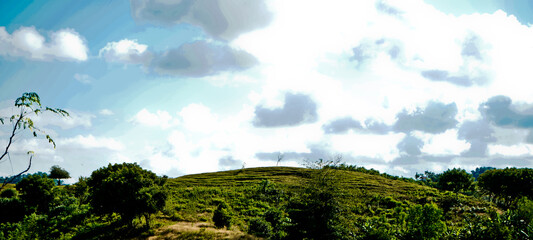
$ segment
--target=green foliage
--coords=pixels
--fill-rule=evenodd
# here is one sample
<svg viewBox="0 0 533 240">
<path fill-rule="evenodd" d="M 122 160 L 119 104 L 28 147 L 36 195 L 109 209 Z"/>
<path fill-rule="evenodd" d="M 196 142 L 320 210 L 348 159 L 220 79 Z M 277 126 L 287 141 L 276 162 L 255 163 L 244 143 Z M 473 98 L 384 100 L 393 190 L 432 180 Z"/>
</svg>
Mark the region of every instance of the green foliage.
<svg viewBox="0 0 533 240">
<path fill-rule="evenodd" d="M 159 177 L 151 171 L 145 170 L 135 163 L 124 163 L 122 164 L 115 164 L 95 170 L 87 182 L 89 189 L 89 197 L 90 203 L 96 214 L 107 215 L 115 213 L 119 213 L 123 220 L 130 223 L 135 217 L 144 216 L 148 226 L 149 224 L 150 215 L 158 211 L 163 209 L 167 198 L 167 194 L 163 187 L 167 179 L 166 177 Z"/>
<path fill-rule="evenodd" d="M 73 188 L 72 186 L 74 196 L 78 198 L 79 202 L 82 204 L 88 203 L 89 191 L 89 187 L 87 183 L 88 179 L 89 178 L 83 177 L 79 177 L 78 182 L 73 185 Z"/>
<path fill-rule="evenodd" d="M 471 171 L 472 176 L 474 177 L 477 182 L 478 178 L 478 177 L 486 171 L 494 169 L 497 169 L 493 167 L 477 167 L 476 169 Z"/>
<path fill-rule="evenodd" d="M 69 172 L 62 168 L 57 165 L 53 165 L 50 170 L 50 175 L 49 173 L 48 177 L 54 179 L 58 179 L 58 185 L 61 185 L 61 179 L 65 179 L 70 178 L 70 176 Z"/>
<path fill-rule="evenodd" d="M 346 229 L 341 219 L 344 210 L 344 206 L 340 201 L 342 191 L 339 185 L 339 177 L 336 169 L 329 167 L 323 167 L 311 173 L 310 178 L 303 187 L 303 191 L 299 192 L 297 196 L 291 199 L 287 207 L 289 216 L 291 223 L 288 229 L 289 238 L 296 239 L 341 239 L 347 236 Z M 319 166 L 324 162 L 320 159 L 316 165 Z"/>
<path fill-rule="evenodd" d="M 228 205 L 224 202 L 220 202 L 214 212 L 212 220 L 217 228 L 221 228 L 225 227 L 230 228 L 232 223 L 232 215 Z"/>
<path fill-rule="evenodd" d="M 0 117 L 0 124 L 5 124 L 7 119 L 11 123 L 13 127 L 6 146 L 4 152 L 0 152 L 0 161 L 9 156 L 9 152 L 15 136 L 17 134 L 22 130 L 29 129 L 32 133 L 33 137 L 37 137 L 40 134 L 45 134 L 45 132 L 36 127 L 31 117 L 36 116 L 44 112 L 50 112 L 62 116 L 69 116 L 69 113 L 59 108 L 42 107 L 39 96 L 33 92 L 28 93 L 23 93 L 22 96 L 16 99 L 14 106 L 19 109 L 19 113 L 8 117 Z M 28 171 L 30 168 L 33 155 L 33 151 L 29 150 L 28 153 L 30 155 L 27 169 L 14 176 L 5 179 L 0 189 L 6 186 L 6 184 L 11 182 L 16 178 Z M 56 146 L 55 142 L 49 135 L 45 135 L 45 137 L 55 148 Z"/>
<path fill-rule="evenodd" d="M 22 220 L 26 211 L 23 202 L 18 198 L 0 198 L 0 223 L 12 222 L 16 222 Z"/>
<path fill-rule="evenodd" d="M 472 187 L 474 178 L 468 173 L 463 169 L 454 168 L 443 172 L 440 176 L 438 182 L 437 187 L 441 189 L 456 192 L 467 190 L 470 190 Z"/>
<path fill-rule="evenodd" d="M 273 234 L 273 228 L 271 224 L 263 218 L 259 217 L 255 217 L 257 218 L 252 218 L 249 222 L 249 228 L 248 232 L 256 236 L 266 238 L 271 238 Z"/>
<path fill-rule="evenodd" d="M 520 169 L 514 168 L 508 168 L 504 169 L 497 169 L 489 170 L 480 175 L 478 182 L 478 186 L 503 202 L 507 205 L 511 204 L 513 200 L 519 199 L 521 197 L 528 197 L 529 199 L 533 199 L 533 177 L 533 169 L 525 168 Z"/>
<path fill-rule="evenodd" d="M 515 215 L 518 219 L 522 221 L 526 224 L 533 224 L 533 201 L 532 201 L 525 197 L 519 199 L 516 204 L 516 207 L 513 211 Z"/>
<path fill-rule="evenodd" d="M 446 230 L 446 225 L 443 220 L 443 216 L 442 211 L 434 204 L 425 204 L 424 206 L 416 205 L 409 209 L 406 221 L 406 228 L 405 232 L 401 235 L 400 239 L 426 239 L 428 240 L 439 239 Z"/>
<path fill-rule="evenodd" d="M 47 212 L 50 204 L 54 200 L 54 195 L 52 189 L 55 185 L 53 180 L 45 176 L 37 175 L 32 175 L 25 178 L 18 183 L 16 187 L 20 194 L 21 199 L 27 207 L 33 211 L 35 210 L 40 213 Z"/>
<path fill-rule="evenodd" d="M 415 175 L 415 179 L 419 181 L 418 182 L 428 186 L 435 187 L 436 187 L 438 182 L 439 182 L 440 175 L 430 171 L 426 171 L 423 173 L 416 173 Z"/>
<path fill-rule="evenodd" d="M 13 198 L 18 196 L 18 193 L 16 189 L 12 188 L 7 188 L 9 189 L 4 189 L 4 190 L 0 192 L 0 197 L 3 198 Z"/>
<path fill-rule="evenodd" d="M 388 179 L 396 180 L 400 180 L 408 182 L 414 182 L 414 180 L 410 178 L 401 177 L 395 176 L 385 173 L 381 173 L 377 170 L 373 169 L 367 169 L 364 167 L 359 167 L 355 165 L 348 165 L 344 163 L 342 163 L 338 165 L 326 165 L 325 168 L 329 168 L 333 169 L 349 171 L 358 172 L 372 175 L 376 175 L 381 176 Z"/>
</svg>

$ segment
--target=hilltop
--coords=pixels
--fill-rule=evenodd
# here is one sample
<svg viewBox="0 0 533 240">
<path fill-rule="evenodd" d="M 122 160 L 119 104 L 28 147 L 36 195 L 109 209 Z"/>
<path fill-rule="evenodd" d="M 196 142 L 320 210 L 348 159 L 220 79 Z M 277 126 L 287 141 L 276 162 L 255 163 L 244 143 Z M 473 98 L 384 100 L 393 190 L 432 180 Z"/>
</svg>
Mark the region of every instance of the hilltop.
<svg viewBox="0 0 533 240">
<path fill-rule="evenodd" d="M 250 231 L 250 222 L 273 209 L 284 212 L 292 199 L 297 199 L 299 194 L 313 182 L 313 177 L 321 170 L 304 168 L 286 167 L 263 167 L 188 175 L 168 180 L 167 187 L 171 194 L 165 210 L 160 219 L 163 225 L 174 226 L 187 223 L 191 226 L 204 226 L 190 228 L 191 233 L 180 227 L 181 232 L 174 227 L 162 227 L 155 235 L 182 234 L 197 234 L 212 239 L 229 235 L 216 235 L 213 229 L 213 215 L 219 205 L 225 202 L 232 216 L 232 224 L 230 229 L 238 233 Z M 392 179 L 379 175 L 350 171 L 330 169 L 328 174 L 331 176 L 330 180 L 337 190 L 339 204 L 342 205 L 342 221 L 354 231 L 360 231 L 361 226 L 376 218 L 384 218 L 386 222 L 392 222 L 402 212 L 414 206 L 432 203 L 444 210 L 443 215 L 445 220 L 451 223 L 460 225 L 467 213 L 483 213 L 497 209 L 494 205 L 484 200 L 470 196 L 440 190 L 430 187 L 421 185 L 410 179 Z M 234 236 L 244 237 L 244 234 L 234 234 Z"/>
</svg>

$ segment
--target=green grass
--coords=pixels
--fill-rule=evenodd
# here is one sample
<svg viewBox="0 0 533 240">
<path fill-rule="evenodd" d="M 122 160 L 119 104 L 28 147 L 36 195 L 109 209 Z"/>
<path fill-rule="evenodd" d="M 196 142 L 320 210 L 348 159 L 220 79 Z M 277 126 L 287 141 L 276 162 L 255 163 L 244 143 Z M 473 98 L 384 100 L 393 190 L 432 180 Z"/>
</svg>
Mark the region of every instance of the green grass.
<svg viewBox="0 0 533 240">
<path fill-rule="evenodd" d="M 254 217 L 261 216 L 267 209 L 275 207 L 282 208 L 286 202 L 298 192 L 310 179 L 311 173 L 318 170 L 290 167 L 261 167 L 219 172 L 196 174 L 169 179 L 167 186 L 170 192 L 170 198 L 162 218 L 166 219 L 165 224 L 170 224 L 175 221 L 202 222 L 212 223 L 213 212 L 216 208 L 219 202 L 224 201 L 229 205 L 234 215 L 233 229 L 246 231 L 248 220 Z M 464 214 L 472 212 L 485 212 L 494 206 L 483 200 L 473 197 L 439 190 L 412 182 L 387 178 L 377 175 L 341 170 L 330 170 L 335 172 L 335 178 L 342 193 L 341 202 L 348 208 L 346 219 L 353 221 L 359 219 L 379 216 L 383 215 L 392 217 L 395 207 L 407 208 L 416 204 L 435 203 L 445 210 L 447 221 L 459 222 Z M 278 198 L 274 200 L 265 198 L 259 191 L 260 183 L 267 179 L 278 192 Z"/>
</svg>

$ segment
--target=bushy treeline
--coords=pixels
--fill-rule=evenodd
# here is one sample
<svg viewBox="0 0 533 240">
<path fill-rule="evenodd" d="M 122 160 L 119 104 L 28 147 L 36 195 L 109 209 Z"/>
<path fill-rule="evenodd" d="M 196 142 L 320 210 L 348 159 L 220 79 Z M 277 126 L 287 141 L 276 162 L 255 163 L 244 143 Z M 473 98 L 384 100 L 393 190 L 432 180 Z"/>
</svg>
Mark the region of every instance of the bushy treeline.
<svg viewBox="0 0 533 240">
<path fill-rule="evenodd" d="M 14 187 L 3 190 L 0 195 L 0 239 L 119 239 L 130 234 L 137 235 L 149 228 L 141 226 L 140 216 L 144 217 L 145 226 L 149 226 L 150 215 L 160 210 L 164 207 L 167 197 L 166 191 L 162 188 L 166 181 L 166 177 L 159 177 L 135 164 L 124 163 L 111 165 L 99 169 L 93 172 L 89 178 L 80 178 L 77 184 L 66 186 L 56 186 L 55 182 L 45 174 L 35 174 L 24 177 Z"/>
<path fill-rule="evenodd" d="M 119 239 L 136 237 L 149 231 L 151 215 L 160 211 L 159 221 L 202 221 L 212 223 L 217 227 L 240 230 L 265 239 L 431 239 L 513 239 L 524 240 L 533 238 L 532 170 L 512 168 L 500 169 L 485 169 L 477 178 L 462 169 L 451 169 L 438 174 L 427 172 L 415 179 L 399 178 L 359 167 L 340 164 L 280 173 L 287 182 L 274 182 L 265 178 L 260 182 L 249 181 L 258 178 L 246 175 L 247 170 L 235 171 L 233 179 L 242 179 L 242 184 L 224 182 L 224 186 L 205 187 L 200 184 L 221 180 L 203 177 L 199 185 L 177 185 L 177 181 L 157 176 L 135 164 L 114 164 L 97 170 L 87 178 L 80 178 L 77 184 L 66 186 L 58 186 L 45 175 L 32 175 L 23 179 L 14 187 L 0 192 L 0 239 Z M 382 184 L 409 189 L 407 193 L 390 190 L 379 190 Z M 353 181 L 350 177 L 358 177 L 363 180 Z M 491 204 L 483 199 L 490 200 L 497 204 Z"/>
<path fill-rule="evenodd" d="M 37 173 L 27 174 L 23 174 L 19 176 L 11 177 L 0 177 L 0 183 L 3 183 L 7 181 L 12 180 L 8 183 L 16 184 L 22 180 L 23 179 L 29 176 L 34 175 L 48 176 L 48 174 L 44 172 L 35 172 Z"/>
</svg>

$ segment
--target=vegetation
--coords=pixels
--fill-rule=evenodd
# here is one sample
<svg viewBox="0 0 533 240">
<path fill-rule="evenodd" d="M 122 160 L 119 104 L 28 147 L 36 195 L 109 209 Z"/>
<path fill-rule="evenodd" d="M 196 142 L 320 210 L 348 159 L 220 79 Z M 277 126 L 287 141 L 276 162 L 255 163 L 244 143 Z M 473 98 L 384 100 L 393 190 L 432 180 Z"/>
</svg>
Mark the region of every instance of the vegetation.
<svg viewBox="0 0 533 240">
<path fill-rule="evenodd" d="M 477 182 L 478 187 L 451 187 L 449 191 L 427 186 L 427 179 L 410 180 L 394 179 L 372 171 L 368 173 L 360 167 L 343 165 L 319 160 L 316 165 L 305 168 L 276 167 L 243 169 L 231 171 L 190 175 L 172 179 L 157 176 L 135 164 L 126 163 L 109 165 L 97 170 L 88 178 L 82 178 L 73 186 L 54 186 L 52 179 L 41 175 L 32 175 L 25 178 L 13 188 L 9 187 L 0 193 L 0 210 L 3 214 L 0 218 L 0 239 L 143 239 L 150 235 L 155 235 L 164 239 L 175 238 L 185 239 L 254 238 L 253 236 L 268 239 L 532 239 L 533 202 L 523 189 L 503 199 L 514 199 L 505 202 Z M 486 171 L 480 177 L 487 185 L 493 177 L 506 173 L 507 178 L 525 178 L 530 169 L 502 169 Z M 446 176 L 472 176 L 463 170 L 453 169 L 438 175 L 436 186 L 451 185 L 438 181 L 454 182 Z"/>
<path fill-rule="evenodd" d="M 57 165 L 53 165 L 50 170 L 50 175 L 49 173 L 48 177 L 53 179 L 57 179 L 58 185 L 61 185 L 61 179 L 66 179 L 70 178 L 70 176 L 69 172 L 62 168 Z"/>
<path fill-rule="evenodd" d="M 467 190 L 471 190 L 473 186 L 474 178 L 463 169 L 454 168 L 443 172 L 440 176 L 438 182 L 437 186 L 439 189 L 451 191 L 456 192 Z"/>
<path fill-rule="evenodd" d="M 165 205 L 167 194 L 163 187 L 167 179 L 166 177 L 158 177 L 153 172 L 143 169 L 137 164 L 124 163 L 111 165 L 94 171 L 87 182 L 89 189 L 89 201 L 94 212 L 103 215 L 111 215 L 115 213 L 119 214 L 123 221 L 130 223 L 138 216 L 144 216 L 147 227 L 150 227 L 150 215 L 162 209 Z"/>
<path fill-rule="evenodd" d="M 45 112 L 50 112 L 62 116 L 69 116 L 69 113 L 64 110 L 57 108 L 43 107 L 40 101 L 40 97 L 35 92 L 25 93 L 20 97 L 15 100 L 14 106 L 19 109 L 18 113 L 11 116 L 5 117 L 0 116 L 0 124 L 4 125 L 7 121 L 12 124 L 12 129 L 9 136 L 7 145 L 5 147 L 3 152 L 0 152 L 0 161 L 6 158 L 10 158 L 9 152 L 13 142 L 14 137 L 23 130 L 27 129 L 32 132 L 33 137 L 38 137 L 38 134 L 45 134 L 45 138 L 55 147 L 55 143 L 53 139 L 43 131 L 38 128 L 33 122 L 32 117 L 36 116 Z M 33 156 L 33 151 L 28 150 L 28 155 L 30 155 L 27 169 L 26 169 L 15 175 L 4 179 L 3 183 L 0 187 L 0 190 L 4 188 L 8 183 L 12 183 L 15 179 L 28 171 L 31 167 Z"/>
</svg>

